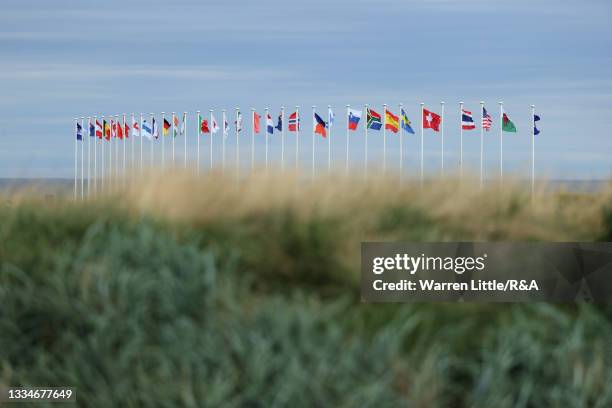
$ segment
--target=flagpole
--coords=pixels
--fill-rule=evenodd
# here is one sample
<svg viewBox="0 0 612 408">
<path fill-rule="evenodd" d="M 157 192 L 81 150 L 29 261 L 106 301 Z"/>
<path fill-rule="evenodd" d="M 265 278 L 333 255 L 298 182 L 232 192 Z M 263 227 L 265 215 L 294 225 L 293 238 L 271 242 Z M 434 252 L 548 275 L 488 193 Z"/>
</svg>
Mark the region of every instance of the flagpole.
<svg viewBox="0 0 612 408">
<path fill-rule="evenodd" d="M 236 115 L 236 176 L 237 182 L 239 182 L 240 164 L 239 133 L 239 107 L 235 107 Z"/>
<path fill-rule="evenodd" d="M 114 144 L 115 148 L 114 157 L 115 157 L 114 164 L 114 182 L 118 183 L 119 177 L 119 140 L 118 135 L 120 123 L 120 117 L 117 113 L 116 118 L 116 124 L 115 139 Z"/>
<path fill-rule="evenodd" d="M 281 170 L 284 171 L 284 141 L 285 117 L 285 108 L 283 105 L 281 108 Z"/>
<path fill-rule="evenodd" d="M 143 122 L 143 113 L 140 113 L 139 118 L 139 125 L 140 133 L 139 131 L 140 139 L 140 159 L 139 163 L 140 173 L 142 176 L 143 172 Z"/>
<path fill-rule="evenodd" d="M 483 172 L 483 163 L 484 151 L 483 147 L 484 141 L 484 128 L 483 124 L 484 116 L 484 101 L 481 101 L 480 104 L 481 121 L 480 132 L 480 188 L 482 191 L 484 179 L 483 178 L 484 173 Z"/>
<path fill-rule="evenodd" d="M 171 122 L 172 132 L 172 167 L 175 168 L 175 148 L 176 130 L 175 121 L 176 115 L 175 117 L 175 112 L 171 112 L 172 118 L 171 117 L 172 124 Z"/>
<path fill-rule="evenodd" d="M 225 169 L 225 158 L 226 154 L 225 153 L 226 148 L 225 150 L 226 140 L 225 142 L 226 136 L 226 109 L 223 109 L 222 112 L 222 170 L 224 173 Z"/>
<path fill-rule="evenodd" d="M 295 126 L 296 132 L 296 162 L 295 160 L 296 173 L 299 173 L 299 125 L 300 121 L 299 112 L 299 107 L 300 106 L 296 105 L 296 112 L 295 110 L 296 116 L 296 122 Z"/>
<path fill-rule="evenodd" d="M 91 134 L 90 130 L 91 126 L 91 117 L 88 117 L 87 138 L 88 156 L 87 175 L 87 197 L 89 198 L 91 195 Z M 94 128 L 94 138 L 95 136 L 95 126 Z"/>
<path fill-rule="evenodd" d="M 101 145 L 101 173 L 100 177 L 101 187 L 101 191 L 104 192 L 105 186 L 105 146 L 104 142 L 106 135 L 106 130 L 104 124 L 104 120 L 105 116 L 103 115 L 101 116 L 102 124 L 102 138 L 100 139 Z"/>
<path fill-rule="evenodd" d="M 421 188 L 423 187 L 424 175 L 424 128 L 423 123 L 424 107 L 424 103 L 422 102 L 420 103 L 421 107 L 421 148 L 420 169 L 420 182 Z"/>
<path fill-rule="evenodd" d="M 123 148 L 123 167 L 122 169 L 123 183 L 125 187 L 126 177 L 126 144 L 128 135 L 126 129 L 125 122 L 126 124 L 126 113 L 124 113 L 123 116 L 123 138 L 122 142 Z"/>
<path fill-rule="evenodd" d="M 154 166 L 154 140 L 155 136 L 154 131 L 155 133 L 154 118 L 154 113 L 150 113 L 151 126 L 151 130 L 150 151 L 150 167 L 153 168 Z M 162 136 L 162 142 L 163 140 L 163 134 Z"/>
<path fill-rule="evenodd" d="M 384 113 L 383 118 L 383 174 L 386 174 L 386 124 L 387 124 L 386 120 L 387 104 L 383 104 L 383 109 Z"/>
<path fill-rule="evenodd" d="M 209 127 L 210 135 L 209 147 L 210 153 L 210 160 L 209 167 L 212 172 L 213 166 L 213 137 L 214 133 L 213 132 L 214 128 L 213 121 L 213 110 L 211 109 L 209 110 L 210 116 L 210 129 Z"/>
<path fill-rule="evenodd" d="M 444 177 L 444 125 L 445 127 L 444 112 L 445 103 L 443 100 L 441 103 L 441 178 Z"/>
<path fill-rule="evenodd" d="M 462 125 L 463 119 L 463 110 L 464 102 L 460 102 L 460 181 L 464 180 L 463 179 L 463 123 Z"/>
<path fill-rule="evenodd" d="M 197 120 L 196 118 L 197 134 L 197 147 L 196 168 L 196 174 L 199 175 L 200 171 L 200 144 L 201 128 L 200 124 L 201 120 L 200 115 L 201 111 L 197 110 L 199 111 L 196 111 Z"/>
<path fill-rule="evenodd" d="M 81 200 L 85 199 L 84 198 L 84 152 L 85 132 L 84 121 L 85 117 L 81 117 L 81 134 L 82 132 L 81 141 Z M 88 128 L 87 131 L 89 130 Z"/>
<path fill-rule="evenodd" d="M 503 102 L 501 101 L 499 102 L 500 110 L 500 185 L 504 184 L 503 183 Z"/>
<path fill-rule="evenodd" d="M 183 134 L 184 140 L 184 167 L 186 170 L 187 166 L 187 134 L 188 130 L 187 123 L 187 112 L 184 111 L 183 114 L 182 128 L 184 131 L 184 136 Z"/>
<path fill-rule="evenodd" d="M 348 177 L 349 167 L 349 139 L 350 141 L 349 134 L 349 130 L 350 122 L 349 118 L 350 114 L 350 106 L 348 103 L 346 106 L 347 110 L 346 115 L 347 120 L 346 133 L 346 155 L 345 172 Z"/>
<path fill-rule="evenodd" d="M 255 131 L 254 133 L 255 119 L 255 109 L 251 107 L 252 115 L 251 138 L 251 172 L 253 172 L 254 168 L 255 158 L 254 137 Z"/>
<path fill-rule="evenodd" d="M 400 124 L 400 164 L 399 168 L 400 172 L 400 187 L 404 181 L 404 127 L 402 126 L 403 116 L 402 110 L 404 109 L 404 104 L 400 103 L 397 106 L 399 110 L 400 121 L 399 126 Z"/>
<path fill-rule="evenodd" d="M 165 112 L 161 112 L 161 120 L 162 130 L 161 128 L 162 149 L 161 156 L 162 168 L 165 168 L 165 117 Z"/>
<path fill-rule="evenodd" d="M 265 133 L 265 165 L 266 171 L 268 168 L 268 151 L 269 133 L 267 128 L 267 124 L 269 113 L 269 108 L 267 107 L 266 106 L 265 111 L 266 128 Z"/>
<path fill-rule="evenodd" d="M 96 135 L 97 117 L 98 116 L 93 116 L 94 122 L 94 179 L 93 177 L 94 185 L 94 197 L 97 193 L 97 149 L 98 139 Z"/>
<path fill-rule="evenodd" d="M 131 121 L 131 134 L 132 138 L 131 143 L 131 160 L 130 169 L 132 176 L 135 170 L 135 135 L 136 133 L 134 127 L 135 116 L 133 112 L 132 112 L 130 117 Z M 139 127 L 140 129 L 140 124 Z"/>
<path fill-rule="evenodd" d="M 367 180 L 368 172 L 368 104 L 364 104 L 366 116 L 365 130 L 364 147 L 364 176 Z"/>
<path fill-rule="evenodd" d="M 332 106 L 328 104 L 328 127 L 329 131 L 328 140 L 328 173 L 331 172 L 331 147 L 332 127 L 332 117 L 330 117 L 330 114 Z"/>
<path fill-rule="evenodd" d="M 113 185 L 113 160 L 112 162 L 113 154 L 113 145 L 114 147 L 113 138 L 113 127 L 112 125 L 113 115 L 109 115 L 111 122 L 110 126 L 109 145 L 109 154 L 108 167 L 109 173 L 108 184 L 109 190 L 111 190 Z"/>
<path fill-rule="evenodd" d="M 535 105 L 531 105 L 532 127 L 532 158 L 531 162 L 532 166 L 531 173 L 531 189 L 532 197 L 534 196 L 535 182 Z"/>
<path fill-rule="evenodd" d="M 78 142 L 77 138 L 78 126 L 78 118 L 74 118 L 74 135 L 73 133 L 74 141 L 74 201 L 78 200 L 77 199 L 77 188 L 78 168 L 78 146 L 77 142 Z"/>
<path fill-rule="evenodd" d="M 316 108 L 316 106 L 312 105 L 313 114 L 312 117 L 313 124 L 312 129 L 312 155 L 311 174 L 311 178 L 314 179 L 315 173 L 315 127 L 314 123 L 315 121 L 314 116 Z"/>
</svg>

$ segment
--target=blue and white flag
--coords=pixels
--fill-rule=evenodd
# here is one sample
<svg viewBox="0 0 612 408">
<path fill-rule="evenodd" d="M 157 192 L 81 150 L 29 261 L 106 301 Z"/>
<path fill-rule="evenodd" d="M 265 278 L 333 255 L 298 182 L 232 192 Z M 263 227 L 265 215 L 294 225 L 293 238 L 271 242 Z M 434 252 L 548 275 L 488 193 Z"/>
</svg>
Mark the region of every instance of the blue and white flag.
<svg viewBox="0 0 612 408">
<path fill-rule="evenodd" d="M 150 140 L 152 139 L 153 135 L 152 129 L 146 119 L 142 121 L 142 129 L 141 133 L 142 135 Z"/>
<path fill-rule="evenodd" d="M 77 121 L 76 126 L 76 139 L 82 141 L 83 139 L 83 135 L 82 126 Z"/>
<path fill-rule="evenodd" d="M 91 137 L 95 137 L 95 127 L 93 122 L 89 122 L 89 136 Z"/>
<path fill-rule="evenodd" d="M 269 113 L 266 116 L 266 121 L 267 133 L 272 134 L 273 134 L 274 127 L 272 118 Z"/>
<path fill-rule="evenodd" d="M 328 122 L 327 127 L 331 128 L 334 122 L 335 115 L 334 114 L 331 108 L 328 108 Z"/>
<path fill-rule="evenodd" d="M 278 117 L 278 122 L 276 128 L 277 130 L 282 131 L 283 127 L 283 123 L 281 122 L 283 121 L 282 112 L 281 112 Z"/>
<path fill-rule="evenodd" d="M 534 115 L 534 135 L 538 135 L 540 132 L 536 125 L 535 127 L 535 122 L 540 121 L 540 116 L 538 115 Z"/>
<path fill-rule="evenodd" d="M 155 118 L 153 118 L 152 121 L 152 134 L 155 139 L 159 138 L 158 126 L 157 125 Z"/>
</svg>

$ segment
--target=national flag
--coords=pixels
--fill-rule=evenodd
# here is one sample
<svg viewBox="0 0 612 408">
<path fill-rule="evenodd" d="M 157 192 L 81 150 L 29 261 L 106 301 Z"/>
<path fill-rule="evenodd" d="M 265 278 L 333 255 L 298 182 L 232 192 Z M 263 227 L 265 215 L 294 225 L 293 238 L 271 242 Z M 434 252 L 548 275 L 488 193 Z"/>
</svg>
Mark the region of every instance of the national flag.
<svg viewBox="0 0 612 408">
<path fill-rule="evenodd" d="M 177 116 L 173 116 L 173 121 L 174 125 L 173 130 L 173 136 L 176 137 L 180 129 L 179 122 L 179 120 Z"/>
<path fill-rule="evenodd" d="M 160 138 L 159 137 L 158 127 L 156 119 L 153 116 L 152 121 L 152 136 L 156 139 Z"/>
<path fill-rule="evenodd" d="M 223 126 L 223 134 L 224 138 L 227 138 L 229 135 L 229 124 L 225 118 Z"/>
<path fill-rule="evenodd" d="M 132 129 L 133 129 L 132 133 L 134 137 L 141 137 L 140 128 L 138 121 L 134 120 L 132 125 Z"/>
<path fill-rule="evenodd" d="M 163 136 L 164 136 L 168 135 L 169 131 L 169 130 L 171 126 L 170 122 L 166 121 L 168 120 L 164 118 L 163 121 L 163 128 L 162 132 Z"/>
<path fill-rule="evenodd" d="M 517 131 L 516 127 L 514 124 L 504 112 L 502 120 L 502 130 L 505 132 L 511 132 L 516 133 Z"/>
<path fill-rule="evenodd" d="M 406 114 L 403 108 L 401 110 L 401 127 L 407 132 L 413 134 L 415 133 L 411 126 L 411 123 Z"/>
<path fill-rule="evenodd" d="M 328 108 L 328 127 L 331 128 L 334 122 L 335 118 L 335 116 L 331 108 Z"/>
<path fill-rule="evenodd" d="M 91 137 L 95 137 L 95 127 L 93 122 L 89 122 L 89 136 Z"/>
<path fill-rule="evenodd" d="M 128 137 L 129 139 L 130 128 L 128 124 L 124 122 L 124 132 L 126 140 Z"/>
<path fill-rule="evenodd" d="M 184 135 L 186 132 L 186 113 L 183 113 L 181 125 L 180 130 L 180 135 Z"/>
<path fill-rule="evenodd" d="M 110 126 L 111 130 L 111 134 L 110 137 L 112 138 L 116 138 L 117 126 L 113 119 L 111 119 Z"/>
<path fill-rule="evenodd" d="M 211 112 L 211 124 L 212 128 L 211 129 L 211 133 L 213 134 L 217 133 L 220 129 L 215 118 L 213 114 Z"/>
<path fill-rule="evenodd" d="M 390 130 L 395 133 L 397 133 L 399 129 L 399 117 L 391 113 L 390 111 L 385 109 L 385 128 Z"/>
<path fill-rule="evenodd" d="M 199 116 L 199 125 L 200 133 L 210 133 L 210 130 L 208 125 L 208 121 L 201 116 Z"/>
<path fill-rule="evenodd" d="M 367 108 L 367 128 L 369 128 L 375 130 L 380 130 L 382 126 L 382 124 L 381 115 L 373 110 L 369 108 Z"/>
<path fill-rule="evenodd" d="M 83 139 L 83 130 L 81 125 L 78 121 L 76 124 L 76 139 L 82 141 Z"/>
<path fill-rule="evenodd" d="M 274 127 L 272 118 L 269 113 L 268 113 L 266 117 L 266 121 L 267 133 L 272 134 L 273 134 Z"/>
<path fill-rule="evenodd" d="M 276 128 L 277 130 L 282 131 L 283 122 L 282 112 L 281 112 L 278 117 L 278 120 Z"/>
<path fill-rule="evenodd" d="M 96 119 L 95 124 L 96 131 L 96 136 L 100 139 L 102 139 L 103 135 L 103 127 L 101 123 Z"/>
<path fill-rule="evenodd" d="M 357 129 L 362 113 L 362 111 L 350 109 L 348 111 L 348 129 L 351 130 L 355 131 Z"/>
<path fill-rule="evenodd" d="M 118 139 L 123 139 L 123 130 L 121 125 L 120 122 L 117 122 L 116 126 L 117 128 L 116 133 L 116 137 L 120 138 Z"/>
<path fill-rule="evenodd" d="M 462 109 L 462 129 L 465 130 L 471 130 L 475 129 L 475 126 L 472 115 L 472 112 Z"/>
<path fill-rule="evenodd" d="M 237 114 L 237 118 L 234 122 L 234 124 L 238 133 L 241 132 L 241 131 L 243 127 L 243 121 L 242 116 L 240 111 L 238 111 Z"/>
<path fill-rule="evenodd" d="M 325 121 L 316 113 L 314 113 L 314 117 L 315 121 L 314 131 L 316 134 L 320 134 L 324 137 L 326 137 L 326 129 L 327 125 Z"/>
<path fill-rule="evenodd" d="M 257 112 L 253 112 L 253 123 L 254 133 L 259 134 L 260 130 L 260 121 L 261 117 Z"/>
<path fill-rule="evenodd" d="M 535 123 L 535 122 L 540 121 L 540 116 L 538 115 L 534 115 L 534 135 L 537 135 L 541 132 L 540 131 L 537 127 Z"/>
<path fill-rule="evenodd" d="M 429 128 L 437 132 L 439 131 L 439 127 L 441 123 L 441 116 L 437 114 L 426 109 L 423 109 L 423 128 Z"/>
<path fill-rule="evenodd" d="M 298 111 L 297 113 L 297 111 L 291 114 L 289 118 L 288 125 L 288 130 L 291 132 L 299 131 L 299 121 L 300 123 Z"/>
<path fill-rule="evenodd" d="M 482 128 L 486 130 L 487 132 L 491 129 L 492 123 L 492 118 L 485 108 L 483 106 L 482 111 Z"/>
<path fill-rule="evenodd" d="M 111 136 L 111 129 L 109 124 L 105 119 L 103 122 L 104 130 L 104 134 L 105 138 L 107 141 L 110 140 Z"/>
<path fill-rule="evenodd" d="M 141 135 L 144 137 L 148 138 L 150 141 L 153 137 L 153 133 L 152 129 L 146 119 L 142 121 L 142 131 Z"/>
</svg>

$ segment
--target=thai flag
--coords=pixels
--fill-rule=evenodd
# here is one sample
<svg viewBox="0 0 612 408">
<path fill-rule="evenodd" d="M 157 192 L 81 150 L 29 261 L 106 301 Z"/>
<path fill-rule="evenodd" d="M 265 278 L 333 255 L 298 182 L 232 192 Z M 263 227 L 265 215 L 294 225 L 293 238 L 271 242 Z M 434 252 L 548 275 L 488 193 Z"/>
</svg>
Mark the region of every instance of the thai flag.
<svg viewBox="0 0 612 408">
<path fill-rule="evenodd" d="M 362 111 L 350 109 L 348 111 L 348 129 L 355 131 L 356 130 L 362 114 Z"/>
<path fill-rule="evenodd" d="M 462 129 L 465 130 L 471 130 L 475 129 L 475 125 L 473 120 L 472 113 L 469 111 L 462 109 Z"/>
<path fill-rule="evenodd" d="M 272 134 L 273 134 L 273 131 L 274 127 L 272 118 L 269 113 L 266 115 L 266 119 L 267 133 Z"/>
</svg>

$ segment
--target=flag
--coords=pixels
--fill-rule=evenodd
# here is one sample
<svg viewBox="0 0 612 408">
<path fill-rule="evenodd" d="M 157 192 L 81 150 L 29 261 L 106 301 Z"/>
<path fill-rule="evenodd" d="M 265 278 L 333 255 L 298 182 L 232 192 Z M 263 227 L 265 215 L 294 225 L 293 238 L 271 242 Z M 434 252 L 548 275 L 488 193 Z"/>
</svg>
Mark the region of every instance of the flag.
<svg viewBox="0 0 612 408">
<path fill-rule="evenodd" d="M 217 133 L 220 129 L 213 114 L 211 112 L 211 127 L 212 125 L 211 133 L 213 134 Z"/>
<path fill-rule="evenodd" d="M 297 111 L 291 114 L 288 121 L 288 130 L 291 132 L 299 131 L 299 115 Z"/>
<path fill-rule="evenodd" d="M 404 130 L 409 133 L 413 134 L 415 133 L 411 126 L 410 127 L 411 123 L 406 114 L 403 108 L 401 110 L 401 125 Z"/>
<path fill-rule="evenodd" d="M 121 125 L 119 121 L 118 121 L 116 126 L 117 128 L 116 132 L 116 136 L 120 139 L 123 139 L 123 130 Z"/>
<path fill-rule="evenodd" d="M 111 130 L 111 134 L 110 137 L 112 138 L 116 138 L 117 126 L 113 119 L 111 119 L 110 126 Z"/>
<path fill-rule="evenodd" d="M 257 134 L 259 134 L 260 130 L 260 121 L 261 117 L 257 112 L 253 112 L 253 122 L 254 132 Z"/>
<path fill-rule="evenodd" d="M 138 137 L 140 137 L 141 136 L 140 131 L 140 127 L 137 121 L 135 120 L 134 119 L 132 126 L 133 131 L 132 132 L 133 136 Z"/>
<path fill-rule="evenodd" d="M 110 140 L 111 134 L 111 129 L 109 123 L 105 120 L 103 121 L 104 131 L 104 135 L 106 139 L 106 140 Z"/>
<path fill-rule="evenodd" d="M 281 112 L 278 117 L 278 120 L 276 128 L 277 130 L 282 131 L 282 120 L 283 120 L 282 116 L 282 112 Z"/>
<path fill-rule="evenodd" d="M 491 129 L 492 123 L 492 119 L 490 115 L 484 107 L 483 106 L 482 119 L 482 128 L 488 131 Z"/>
<path fill-rule="evenodd" d="M 315 133 L 320 134 L 324 137 L 326 137 L 326 127 L 327 125 L 323 119 L 316 113 L 314 113 L 315 124 L 314 131 Z"/>
<path fill-rule="evenodd" d="M 534 135 L 538 135 L 540 132 L 536 125 L 535 127 L 535 122 L 540 121 L 540 116 L 538 115 L 534 115 Z"/>
<path fill-rule="evenodd" d="M 89 122 L 89 136 L 91 137 L 95 137 L 95 127 L 93 122 Z"/>
<path fill-rule="evenodd" d="M 328 127 L 331 128 L 334 122 L 335 116 L 331 108 L 328 108 Z"/>
<path fill-rule="evenodd" d="M 395 133 L 397 133 L 399 129 L 399 117 L 391 113 L 390 111 L 385 109 L 385 128 L 390 130 Z"/>
<path fill-rule="evenodd" d="M 82 141 L 83 139 L 83 132 L 81 124 L 78 121 L 76 124 L 76 139 Z"/>
<path fill-rule="evenodd" d="M 162 132 L 163 136 L 164 136 L 168 135 L 169 131 L 169 129 L 171 126 L 170 122 L 166 121 L 168 120 L 164 118 L 163 121 L 163 128 Z"/>
<path fill-rule="evenodd" d="M 355 131 L 357 129 L 359 121 L 361 117 L 362 113 L 362 111 L 350 109 L 348 111 L 348 129 Z"/>
<path fill-rule="evenodd" d="M 273 134 L 274 127 L 272 118 L 269 113 L 268 113 L 266 117 L 266 121 L 267 133 L 272 134 Z"/>
<path fill-rule="evenodd" d="M 153 137 L 153 133 L 152 129 L 146 119 L 142 121 L 142 131 L 141 136 L 143 136 L 149 139 L 150 141 Z"/>
<path fill-rule="evenodd" d="M 207 120 L 200 116 L 199 119 L 199 125 L 200 133 L 210 133 L 210 130 L 208 126 L 208 122 Z"/>
<path fill-rule="evenodd" d="M 224 122 L 223 126 L 224 126 L 223 130 L 223 134 L 224 138 L 227 138 L 229 135 L 229 124 L 226 119 Z"/>
<path fill-rule="evenodd" d="M 502 130 L 505 132 L 512 132 L 516 134 L 517 130 L 514 124 L 508 117 L 504 112 L 502 120 Z"/>
<path fill-rule="evenodd" d="M 159 138 L 159 135 L 157 123 L 155 118 L 152 118 L 152 136 L 157 139 Z"/>
<path fill-rule="evenodd" d="M 128 137 L 129 139 L 129 134 L 130 128 L 128 124 L 126 123 L 124 123 L 124 132 L 126 140 Z"/>
<path fill-rule="evenodd" d="M 179 124 L 179 120 L 177 116 L 173 116 L 173 121 L 174 125 L 173 132 L 173 136 L 176 137 L 178 133 L 180 128 Z"/>
<path fill-rule="evenodd" d="M 441 116 L 437 114 L 426 109 L 423 109 L 423 127 L 426 128 L 430 128 L 435 131 L 437 132 L 439 131 L 439 127 L 441 123 Z"/>
<path fill-rule="evenodd" d="M 471 130 L 475 129 L 475 125 L 473 120 L 472 113 L 469 111 L 462 109 L 462 129 L 465 130 Z"/>
<path fill-rule="evenodd" d="M 180 129 L 180 134 L 183 135 L 186 133 L 186 113 L 183 113 L 181 126 Z"/>
<path fill-rule="evenodd" d="M 243 121 L 242 116 L 240 111 L 237 112 L 237 117 L 236 121 L 234 121 L 235 126 L 238 133 L 241 132 L 243 125 Z"/>
<path fill-rule="evenodd" d="M 382 126 L 381 115 L 373 110 L 369 108 L 367 108 L 367 128 L 369 128 L 375 130 L 380 130 Z"/>
<path fill-rule="evenodd" d="M 95 124 L 96 131 L 96 136 L 100 139 L 102 139 L 103 135 L 103 128 L 101 123 L 96 119 Z"/>
</svg>

